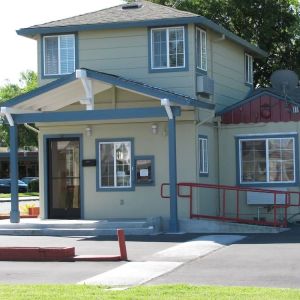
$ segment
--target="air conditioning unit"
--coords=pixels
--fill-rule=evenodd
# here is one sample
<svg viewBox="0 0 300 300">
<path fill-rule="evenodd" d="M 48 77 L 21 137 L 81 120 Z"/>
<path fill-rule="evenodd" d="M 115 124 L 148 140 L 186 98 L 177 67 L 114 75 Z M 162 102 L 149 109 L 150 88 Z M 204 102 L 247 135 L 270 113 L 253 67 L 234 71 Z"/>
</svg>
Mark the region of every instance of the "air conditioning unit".
<svg viewBox="0 0 300 300">
<path fill-rule="evenodd" d="M 257 192 L 247 191 L 246 194 L 247 205 L 273 205 L 274 203 L 274 194 L 272 193 Z M 285 204 L 285 194 L 277 194 L 276 199 L 276 204 L 282 205 Z M 287 188 L 282 187 L 280 188 L 267 188 L 268 190 L 281 191 L 287 191 Z"/>
<path fill-rule="evenodd" d="M 214 80 L 210 78 L 206 75 L 200 75 L 202 76 L 197 76 L 197 93 L 202 93 L 212 95 L 214 92 Z"/>
</svg>

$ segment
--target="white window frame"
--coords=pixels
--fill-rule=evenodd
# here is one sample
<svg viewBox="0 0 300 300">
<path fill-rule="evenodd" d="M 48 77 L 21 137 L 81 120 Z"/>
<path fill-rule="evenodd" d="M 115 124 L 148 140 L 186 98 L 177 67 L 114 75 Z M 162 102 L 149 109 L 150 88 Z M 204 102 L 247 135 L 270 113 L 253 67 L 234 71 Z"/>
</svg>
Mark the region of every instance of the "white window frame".
<svg viewBox="0 0 300 300">
<path fill-rule="evenodd" d="M 132 177 L 133 176 L 132 172 L 133 168 L 132 169 L 133 163 L 132 150 L 133 144 L 131 140 L 115 140 L 113 141 L 98 141 L 98 155 L 99 161 L 98 168 L 99 174 L 98 183 L 99 189 L 103 190 L 108 189 L 106 190 L 117 189 L 131 189 L 133 188 Z M 117 183 L 117 164 L 116 145 L 120 143 L 129 143 L 130 145 L 130 149 L 129 153 L 130 157 L 130 164 L 129 168 L 130 172 L 129 179 L 129 185 L 118 186 Z M 113 144 L 114 148 L 114 185 L 107 186 L 103 186 L 102 183 L 102 179 L 101 168 L 102 164 L 101 155 L 101 145 L 105 145 L 103 144 Z"/>
<path fill-rule="evenodd" d="M 198 137 L 199 145 L 199 173 L 200 177 L 202 175 L 207 176 L 209 172 L 208 159 L 208 137 L 204 136 L 200 136 Z"/>
<path fill-rule="evenodd" d="M 296 137 L 293 135 L 289 136 L 280 137 L 276 136 L 251 138 L 241 138 L 240 137 L 238 146 L 239 148 L 239 183 L 242 184 L 252 185 L 267 184 L 273 185 L 280 184 L 292 184 L 296 183 L 297 179 L 296 172 Z M 292 139 L 293 141 L 293 176 L 294 180 L 288 181 L 271 181 L 270 178 L 270 170 L 269 147 L 269 140 L 277 140 Z M 266 147 L 265 151 L 266 167 L 266 181 L 243 181 L 243 167 L 242 154 L 242 142 L 246 142 L 244 141 L 265 141 Z"/>
<path fill-rule="evenodd" d="M 43 36 L 43 65 L 44 69 L 43 74 L 45 76 L 54 76 L 65 75 L 70 74 L 74 72 L 76 67 L 75 68 L 76 60 L 76 53 L 75 46 L 76 48 L 75 38 L 75 34 L 66 34 L 64 35 L 55 35 Z M 73 48 L 74 66 L 74 70 L 71 72 L 62 73 L 61 70 L 61 55 L 60 51 L 61 47 L 60 45 L 61 41 L 61 37 L 65 37 L 63 36 L 72 36 L 73 38 Z M 48 38 L 52 38 L 55 37 L 58 39 L 58 73 L 46 73 L 46 48 L 45 50 L 46 44 L 46 39 Z"/>
<path fill-rule="evenodd" d="M 245 83 L 253 85 L 253 56 L 247 53 L 245 53 L 244 67 L 245 71 Z"/>
<path fill-rule="evenodd" d="M 207 35 L 206 31 L 198 27 L 196 27 L 196 64 L 197 68 L 203 71 L 207 71 Z"/>
<path fill-rule="evenodd" d="M 154 70 L 176 69 L 182 69 L 186 67 L 186 52 L 185 29 L 182 25 L 178 27 L 170 27 L 152 28 L 151 31 L 151 46 L 150 44 L 151 50 L 151 69 Z M 181 66 L 176 66 L 174 67 L 170 66 L 170 62 L 169 35 L 169 31 L 172 29 L 182 29 L 183 35 L 183 65 Z M 153 32 L 160 30 L 165 30 L 167 34 L 166 35 L 166 48 L 167 62 L 167 66 L 165 67 L 155 67 L 154 64 L 154 51 L 153 46 L 154 48 L 153 39 Z"/>
</svg>

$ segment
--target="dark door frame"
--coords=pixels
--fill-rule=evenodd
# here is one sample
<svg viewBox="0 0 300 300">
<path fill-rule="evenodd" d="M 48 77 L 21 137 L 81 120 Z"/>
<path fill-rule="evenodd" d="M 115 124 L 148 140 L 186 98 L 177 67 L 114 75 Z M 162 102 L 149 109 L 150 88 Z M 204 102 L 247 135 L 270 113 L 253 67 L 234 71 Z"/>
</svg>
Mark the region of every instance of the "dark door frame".
<svg viewBox="0 0 300 300">
<path fill-rule="evenodd" d="M 49 194 L 49 180 L 48 175 L 49 177 L 48 149 L 48 141 L 52 139 L 62 140 L 66 140 L 70 139 L 75 138 L 79 139 L 79 148 L 80 156 L 79 154 L 80 172 L 80 219 L 84 219 L 84 186 L 82 162 L 83 158 L 83 134 L 63 134 L 57 135 L 43 135 L 43 163 L 44 173 L 43 171 L 44 179 L 43 181 L 44 185 L 44 213 L 43 217 L 48 220 L 49 216 L 49 207 L 50 203 Z"/>
</svg>

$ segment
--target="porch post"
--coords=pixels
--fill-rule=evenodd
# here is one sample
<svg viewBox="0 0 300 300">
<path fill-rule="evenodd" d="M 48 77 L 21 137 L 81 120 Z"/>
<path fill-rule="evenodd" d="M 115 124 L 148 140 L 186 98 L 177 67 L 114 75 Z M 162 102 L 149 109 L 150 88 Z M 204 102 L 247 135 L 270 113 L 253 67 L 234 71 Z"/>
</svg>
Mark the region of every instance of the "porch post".
<svg viewBox="0 0 300 300">
<path fill-rule="evenodd" d="M 170 214 L 169 231 L 175 233 L 179 231 L 178 221 L 177 202 L 177 169 L 176 146 L 176 120 L 174 112 L 173 114 L 173 118 L 168 120 L 168 132 L 169 154 L 169 171 L 170 193 Z M 171 106 L 172 112 L 173 110 Z"/>
<path fill-rule="evenodd" d="M 9 126 L 10 130 L 10 168 L 11 190 L 11 203 L 10 222 L 13 223 L 19 223 L 20 221 L 19 201 L 18 198 L 18 133 L 17 126 L 15 123 L 13 126 Z"/>
</svg>

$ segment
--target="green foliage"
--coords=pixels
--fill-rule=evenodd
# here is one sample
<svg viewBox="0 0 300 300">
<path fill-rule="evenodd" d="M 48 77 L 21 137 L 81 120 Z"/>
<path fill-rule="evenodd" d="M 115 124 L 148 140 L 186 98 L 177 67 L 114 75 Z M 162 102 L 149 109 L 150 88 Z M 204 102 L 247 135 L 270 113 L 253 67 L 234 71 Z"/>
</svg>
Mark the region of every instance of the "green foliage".
<svg viewBox="0 0 300 300">
<path fill-rule="evenodd" d="M 14 84 L 7 82 L 4 86 L 0 86 L 0 105 L 4 106 L 3 103 L 8 100 L 30 91 L 38 87 L 37 74 L 33 71 L 28 70 L 20 74 L 19 84 Z M 37 134 L 28 129 L 25 126 L 21 125 L 18 128 L 18 141 L 20 147 L 27 146 L 37 146 L 38 142 L 37 138 Z M 4 147 L 9 145 L 9 126 L 3 123 L 0 129 L 0 146 Z"/>
<path fill-rule="evenodd" d="M 39 181 L 40 180 L 36 179 L 31 181 L 28 183 L 28 192 L 39 192 Z"/>
<path fill-rule="evenodd" d="M 299 289 L 283 289 L 267 288 L 245 287 L 229 287 L 207 286 L 178 285 L 146 286 L 135 287 L 124 290 L 111 290 L 102 286 L 82 285 L 64 285 L 60 284 L 54 285 L 14 285 L 0 285 L 0 299 L 11 300 L 50 300 L 54 299 L 59 300 L 100 300 L 125 299 L 129 300 L 136 299 L 142 299 L 172 300 L 176 299 L 215 300 L 239 300 L 243 299 L 260 300 L 262 299 L 267 300 L 288 300 L 299 299 L 300 293 Z"/>
<path fill-rule="evenodd" d="M 257 85 L 268 85 L 270 76 L 273 71 L 279 69 L 290 69 L 296 71 L 300 76 L 300 41 L 299 37 L 300 29 L 300 18 L 299 14 L 300 8 L 300 3 L 296 0 L 197 0 L 152 0 L 152 2 L 175 7 L 178 9 L 192 12 L 206 17 L 223 26 L 244 39 L 256 45 L 270 54 L 266 59 L 255 59 L 254 73 L 254 80 Z"/>
</svg>

